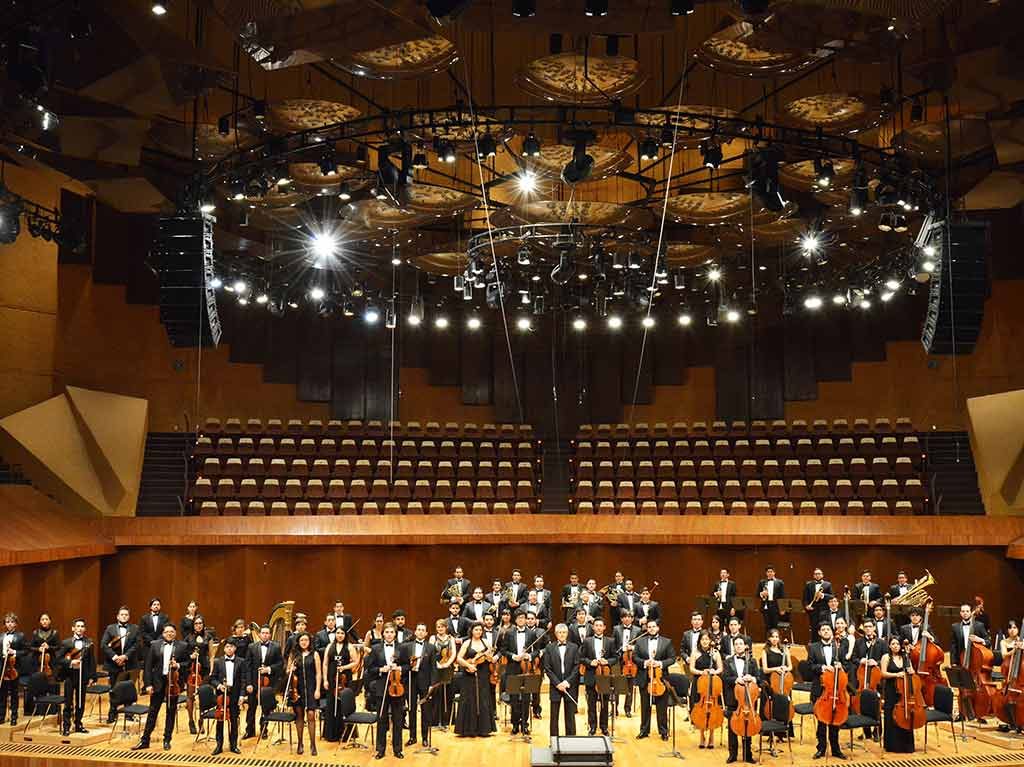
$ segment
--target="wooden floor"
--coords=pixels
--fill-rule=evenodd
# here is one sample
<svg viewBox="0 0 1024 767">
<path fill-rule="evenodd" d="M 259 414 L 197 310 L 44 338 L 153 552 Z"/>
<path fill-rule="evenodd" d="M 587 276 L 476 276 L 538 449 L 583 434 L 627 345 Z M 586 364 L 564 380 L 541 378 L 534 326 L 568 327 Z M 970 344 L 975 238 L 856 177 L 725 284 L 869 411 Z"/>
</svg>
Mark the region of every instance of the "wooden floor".
<svg viewBox="0 0 1024 767">
<path fill-rule="evenodd" d="M 405 748 L 405 759 L 400 761 L 390 755 L 382 761 L 374 760 L 372 749 L 339 748 L 337 744 L 320 743 L 318 757 L 295 755 L 286 743 L 275 745 L 265 742 L 254 752 L 255 740 L 241 741 L 242 754 L 211 757 L 212 741 L 193 746 L 184 709 L 179 716 L 179 730 L 168 753 L 161 749 L 162 722 L 158 728 L 149 752 L 129 752 L 138 737 L 116 733 L 112 740 L 78 746 L 43 743 L 34 725 L 37 743 L 20 742 L 21 727 L 12 736 L 10 728 L 0 728 L 0 767 L 70 767 L 70 763 L 95 767 L 120 767 L 126 763 L 172 765 L 220 764 L 238 767 L 292 767 L 311 764 L 374 765 L 422 764 L 467 766 L 486 764 L 507 767 L 529 767 L 532 746 L 548 746 L 546 698 L 543 720 L 533 720 L 535 733 L 532 745 L 511 739 L 508 726 L 499 722 L 499 732 L 487 739 L 466 739 L 435 730 L 432 744 L 439 749 L 436 755 L 417 753 L 418 746 Z M 878 744 L 856 740 L 854 750 L 849 749 L 849 734 L 844 732 L 841 741 L 853 764 L 884 764 L 888 767 L 951 767 L 990 765 L 997 767 L 1024 766 L 1024 750 L 1013 750 L 982 742 L 973 736 L 978 730 L 968 726 L 969 741 L 959 743 L 957 752 L 947 724 L 936 737 L 934 730 L 929 733 L 928 753 L 923 753 L 923 736 L 919 731 L 917 753 L 880 755 Z M 694 767 L 722 766 L 728 754 L 724 739 L 711 751 L 697 749 L 698 739 L 681 710 L 677 717 L 677 747 L 685 759 L 678 760 L 665 756 L 673 743 L 661 741 L 656 734 L 642 742 L 635 739 L 640 722 L 636 710 L 631 718 L 619 717 L 615 727 L 615 764 L 624 767 L 637 767 L 681 761 Z M 814 760 L 814 719 L 807 719 L 803 742 L 799 743 L 799 722 L 795 723 L 798 737 L 792 748 L 794 765 L 823 765 L 825 760 Z M 764 752 L 762 764 L 784 767 L 790 763 L 787 750 L 774 757 Z M 86 724 L 91 734 L 110 731 L 97 723 L 95 715 L 87 715 Z M 586 734 L 586 716 L 581 712 L 577 719 L 577 734 Z M 49 726 L 41 732 L 56 733 Z M 985 730 L 996 730 L 991 724 Z"/>
</svg>

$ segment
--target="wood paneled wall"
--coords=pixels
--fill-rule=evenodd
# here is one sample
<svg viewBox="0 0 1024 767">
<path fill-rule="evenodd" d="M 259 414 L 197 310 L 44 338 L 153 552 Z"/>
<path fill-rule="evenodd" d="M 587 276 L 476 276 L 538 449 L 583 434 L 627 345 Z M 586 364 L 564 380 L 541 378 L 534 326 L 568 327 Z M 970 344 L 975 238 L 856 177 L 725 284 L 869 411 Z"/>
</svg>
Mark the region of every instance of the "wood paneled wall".
<svg viewBox="0 0 1024 767">
<path fill-rule="evenodd" d="M 27 632 L 33 629 L 41 612 L 48 612 L 63 637 L 70 633 L 70 624 L 77 616 L 86 618 L 89 636 L 97 636 L 97 626 L 101 618 L 101 557 L 87 557 L 49 563 L 4 567 L 0 568 L 0 612 L 14 611 L 19 616 L 21 628 Z"/>
<path fill-rule="evenodd" d="M 900 567 L 916 579 L 928 567 L 938 582 L 929 592 L 940 606 L 983 595 L 995 621 L 1018 618 L 1024 592 L 1021 564 L 1005 559 L 1005 548 L 944 549 L 905 547 L 793 547 L 623 546 L 612 543 L 582 547 L 571 543 L 539 543 L 531 546 L 467 545 L 416 546 L 413 539 L 405 546 L 226 547 L 126 548 L 103 560 L 101 605 L 104 618 L 125 602 L 138 614 L 153 596 L 161 596 L 166 610 L 177 619 L 188 600 L 196 598 L 209 621 L 221 631 L 237 616 L 261 622 L 276 602 L 291 598 L 316 621 L 340 596 L 365 630 L 375 611 L 407 610 L 411 620 L 432 620 L 445 614 L 438 601 L 442 585 L 454 566 L 461 563 L 471 581 L 482 584 L 497 576 L 507 580 L 513 567 L 521 568 L 527 580 L 539 572 L 556 594 L 575 567 L 583 578 L 594 576 L 601 585 L 610 582 L 617 567 L 638 583 L 661 582 L 654 596 L 665 608 L 667 634 L 676 639 L 687 625 L 695 594 L 708 594 L 721 566 L 729 568 L 740 587 L 740 594 L 751 596 L 765 565 L 771 562 L 787 584 L 787 593 L 797 595 L 814 566 L 821 566 L 834 584 L 855 583 L 861 567 L 872 567 L 876 580 L 888 587 Z M 937 636 L 944 645 L 948 628 L 939 627 Z M 752 619 L 751 628 L 760 634 L 760 617 Z M 797 619 L 798 637 L 804 635 L 805 623 Z"/>
</svg>

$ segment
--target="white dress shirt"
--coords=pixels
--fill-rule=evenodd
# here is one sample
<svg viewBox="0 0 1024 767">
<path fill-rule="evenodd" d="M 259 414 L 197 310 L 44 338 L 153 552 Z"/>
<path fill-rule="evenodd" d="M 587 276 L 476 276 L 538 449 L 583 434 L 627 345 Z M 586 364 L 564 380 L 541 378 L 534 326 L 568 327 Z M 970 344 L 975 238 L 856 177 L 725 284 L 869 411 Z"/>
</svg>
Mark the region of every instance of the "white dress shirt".
<svg viewBox="0 0 1024 767">
<path fill-rule="evenodd" d="M 174 649 L 173 644 L 165 643 L 162 649 L 163 659 L 163 675 L 168 675 L 170 668 L 170 662 L 172 658 Z"/>
<path fill-rule="evenodd" d="M 567 644 L 560 644 L 558 648 L 559 652 L 560 660 L 560 672 L 562 676 L 565 676 L 565 659 L 567 648 Z"/>
<path fill-rule="evenodd" d="M 594 636 L 596 637 L 593 637 L 595 656 L 596 659 L 601 659 L 603 656 L 603 638 Z"/>
<path fill-rule="evenodd" d="M 384 649 L 385 661 L 387 665 L 392 665 L 395 653 L 395 644 L 385 644 Z"/>
<path fill-rule="evenodd" d="M 230 689 L 234 684 L 234 679 L 235 667 L 238 660 L 234 657 L 230 658 L 225 658 L 225 666 L 226 684 Z"/>
</svg>

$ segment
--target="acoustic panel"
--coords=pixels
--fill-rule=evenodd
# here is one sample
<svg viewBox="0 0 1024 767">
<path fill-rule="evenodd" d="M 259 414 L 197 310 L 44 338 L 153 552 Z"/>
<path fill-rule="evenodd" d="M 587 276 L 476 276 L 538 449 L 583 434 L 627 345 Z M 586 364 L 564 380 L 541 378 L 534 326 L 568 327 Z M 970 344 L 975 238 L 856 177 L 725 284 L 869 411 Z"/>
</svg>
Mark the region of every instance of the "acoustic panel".
<svg viewBox="0 0 1024 767">
<path fill-rule="evenodd" d="M 967 399 L 972 451 L 977 471 L 980 490 L 987 514 L 1024 514 L 1024 389 Z"/>
</svg>

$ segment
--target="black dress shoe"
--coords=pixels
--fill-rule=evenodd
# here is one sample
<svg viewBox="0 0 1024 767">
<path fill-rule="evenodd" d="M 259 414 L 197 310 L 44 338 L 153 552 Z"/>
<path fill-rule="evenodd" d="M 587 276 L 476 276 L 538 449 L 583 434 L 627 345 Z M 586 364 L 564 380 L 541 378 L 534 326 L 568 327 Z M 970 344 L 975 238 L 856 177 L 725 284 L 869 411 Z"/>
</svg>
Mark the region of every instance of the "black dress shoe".
<svg viewBox="0 0 1024 767">
<path fill-rule="evenodd" d="M 379 760 L 384 758 L 386 753 L 382 752 L 379 752 L 375 753 L 374 758 Z"/>
<path fill-rule="evenodd" d="M 817 749 L 813 755 L 813 759 L 819 759 L 825 756 L 825 750 L 823 749 Z"/>
<path fill-rule="evenodd" d="M 231 746 L 230 749 L 231 753 L 237 754 L 241 754 L 241 752 L 240 748 L 236 745 L 235 746 Z"/>
<path fill-rule="evenodd" d="M 594 729 L 589 729 L 588 731 L 588 735 L 592 737 L 595 736 L 596 732 L 596 730 Z"/>
<path fill-rule="evenodd" d="M 512 727 L 511 734 L 515 735 L 519 734 L 519 727 L 520 726 L 516 725 Z"/>
<path fill-rule="evenodd" d="M 404 759 L 404 753 L 396 753 L 395 755 L 394 753 L 394 758 L 399 759 Z"/>
<path fill-rule="evenodd" d="M 211 756 L 215 756 L 220 755 L 223 751 L 223 747 L 219 745 L 215 747 L 215 749 L 211 752 Z"/>
<path fill-rule="evenodd" d="M 145 750 L 150 747 L 149 741 L 141 740 L 129 749 L 133 751 Z"/>
<path fill-rule="evenodd" d="M 429 745 L 428 739 L 424 738 L 422 741 L 422 747 L 427 748 L 431 747 Z"/>
<path fill-rule="evenodd" d="M 836 759 L 842 760 L 846 760 L 849 758 L 844 752 L 840 751 L 838 752 L 834 752 L 832 756 Z"/>
<path fill-rule="evenodd" d="M 735 755 L 730 754 L 727 759 L 726 762 L 728 764 L 735 763 L 737 760 L 737 756 Z"/>
<path fill-rule="evenodd" d="M 752 754 L 747 754 L 744 759 L 745 762 L 753 764 L 756 764 L 756 760 L 753 756 Z"/>
<path fill-rule="evenodd" d="M 670 736 L 666 733 L 660 735 L 662 741 L 668 741 Z"/>
<path fill-rule="evenodd" d="M 164 740 L 163 743 L 163 750 L 167 751 L 171 750 L 171 741 L 169 740 Z"/>
<path fill-rule="evenodd" d="M 415 745 L 416 741 L 415 737 L 411 737 L 405 742 L 405 746 L 408 747 L 414 745 Z"/>
<path fill-rule="evenodd" d="M 641 732 L 636 735 L 636 739 L 643 739 L 648 737 L 650 733 L 643 732 Z"/>
<path fill-rule="evenodd" d="M 81 725 L 77 725 L 75 728 L 75 732 L 77 733 L 86 734 L 89 732 L 88 731 L 85 727 Z"/>
<path fill-rule="evenodd" d="M 251 731 L 247 731 L 243 736 L 242 739 L 244 740 L 251 739 L 255 737 L 255 732 Z"/>
<path fill-rule="evenodd" d="M 189 725 L 189 731 L 191 735 L 195 735 L 199 733 L 198 732 L 196 726 L 194 722 L 190 722 Z"/>
</svg>

